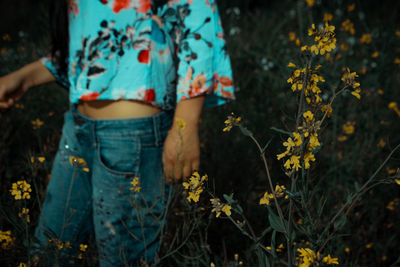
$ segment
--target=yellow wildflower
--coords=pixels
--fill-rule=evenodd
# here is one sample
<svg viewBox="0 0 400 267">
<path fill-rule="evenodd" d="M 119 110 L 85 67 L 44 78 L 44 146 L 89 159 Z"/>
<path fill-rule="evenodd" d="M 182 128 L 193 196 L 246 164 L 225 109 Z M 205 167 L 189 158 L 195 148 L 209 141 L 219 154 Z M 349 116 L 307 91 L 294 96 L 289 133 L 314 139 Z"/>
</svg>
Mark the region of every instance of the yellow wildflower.
<svg viewBox="0 0 400 267">
<path fill-rule="evenodd" d="M 345 134 L 349 135 L 354 133 L 355 129 L 354 125 L 357 123 L 353 121 L 347 121 L 344 125 L 343 123 L 342 129 Z"/>
<path fill-rule="evenodd" d="M 305 0 L 307 4 L 307 5 L 311 7 L 315 5 L 315 0 Z"/>
<path fill-rule="evenodd" d="M 316 147 L 320 146 L 320 144 L 317 136 L 319 135 L 317 133 L 313 133 L 315 134 L 310 135 L 309 143 L 309 147 L 308 148 L 310 151 L 316 148 Z"/>
<path fill-rule="evenodd" d="M 36 120 L 31 121 L 32 125 L 33 125 L 33 129 L 35 130 L 40 128 L 44 123 L 44 122 L 37 118 Z"/>
<path fill-rule="evenodd" d="M 217 219 L 221 214 L 221 212 L 223 212 L 228 216 L 232 215 L 231 214 L 231 206 L 226 204 L 221 203 L 220 199 L 218 198 L 214 198 L 216 199 L 211 198 L 210 201 L 213 206 L 212 212 L 215 212 Z"/>
<path fill-rule="evenodd" d="M 397 58 L 397 56 L 394 60 L 394 64 L 399 64 L 400 66 L 400 58 Z"/>
<path fill-rule="evenodd" d="M 343 135 L 340 136 L 336 139 L 340 142 L 343 142 L 347 140 L 349 138 L 347 136 Z"/>
<path fill-rule="evenodd" d="M 400 30 L 396 30 L 395 33 L 396 36 L 399 37 L 400 37 Z"/>
<path fill-rule="evenodd" d="M 241 119 L 241 117 L 235 117 L 234 113 L 232 112 L 230 116 L 229 114 L 227 120 L 225 120 L 225 128 L 223 129 L 224 133 L 226 131 L 230 131 L 234 125 L 238 125 L 240 123 Z"/>
<path fill-rule="evenodd" d="M 328 253 L 328 256 L 324 257 L 322 260 L 323 263 L 330 264 L 337 264 L 337 265 L 339 264 L 338 259 L 339 258 L 332 258 Z"/>
<path fill-rule="evenodd" d="M 302 143 L 302 139 L 300 134 L 296 132 L 291 133 L 294 135 L 294 142 L 296 146 L 300 146 Z"/>
<path fill-rule="evenodd" d="M 12 188 L 10 191 L 16 200 L 25 199 L 30 199 L 30 192 L 32 192 L 31 186 L 24 180 L 20 181 L 16 181 L 18 182 L 12 184 Z"/>
<path fill-rule="evenodd" d="M 384 93 L 385 92 L 381 89 L 378 89 L 377 93 L 380 95 L 383 95 Z"/>
<path fill-rule="evenodd" d="M 277 252 L 281 252 L 284 247 L 285 246 L 281 243 L 276 250 Z"/>
<path fill-rule="evenodd" d="M 18 267 L 27 267 L 26 263 L 20 262 L 22 263 L 19 263 Z"/>
<path fill-rule="evenodd" d="M 275 194 L 277 198 L 284 196 L 286 189 L 284 185 L 276 185 L 275 190 Z"/>
<path fill-rule="evenodd" d="M 303 116 L 306 120 L 306 122 L 311 122 L 313 120 L 314 116 L 314 114 L 310 111 L 309 110 L 305 112 L 304 111 Z"/>
<path fill-rule="evenodd" d="M 89 245 L 84 244 L 80 244 L 80 251 L 85 252 L 88 246 Z"/>
<path fill-rule="evenodd" d="M 267 192 L 269 191 L 265 192 L 262 198 L 260 199 L 259 204 L 262 205 L 269 205 L 267 206 L 271 205 L 271 204 L 270 200 L 274 198 L 273 196 L 274 195 Z"/>
<path fill-rule="evenodd" d="M 289 34 L 289 41 L 295 41 L 296 37 L 296 33 L 294 32 L 289 32 L 288 36 Z"/>
<path fill-rule="evenodd" d="M 328 118 L 331 116 L 332 112 L 333 111 L 331 106 L 328 104 L 324 105 L 321 106 L 321 111 L 324 112 L 326 112 L 328 110 L 327 114 Z M 328 109 L 329 106 L 329 111 Z"/>
<path fill-rule="evenodd" d="M 325 22 L 329 22 L 333 19 L 333 15 L 330 13 L 324 13 L 323 17 L 323 21 Z"/>
<path fill-rule="evenodd" d="M 308 162 L 312 161 L 314 162 L 316 160 L 314 154 L 310 152 L 307 152 L 304 156 L 303 158 L 305 166 L 305 169 L 309 169 L 310 167 L 310 163 Z"/>
<path fill-rule="evenodd" d="M 23 208 L 22 208 L 21 212 L 18 213 L 18 215 L 20 218 L 25 217 L 26 217 L 26 221 L 29 223 L 30 222 L 29 209 Z"/>
<path fill-rule="evenodd" d="M 365 247 L 368 249 L 372 247 L 373 245 L 373 243 L 368 243 L 368 245 L 367 243 Z"/>
<path fill-rule="evenodd" d="M 208 180 L 208 176 L 204 174 L 201 178 L 200 175 L 196 170 L 191 176 L 189 179 L 189 182 L 183 182 L 182 186 L 183 184 L 184 189 L 189 191 L 187 199 L 190 203 L 192 199 L 194 202 L 198 202 L 200 194 L 203 192 L 204 188 L 204 183 Z"/>
<path fill-rule="evenodd" d="M 377 147 L 381 147 L 381 148 L 385 147 L 386 143 L 383 139 L 382 137 L 377 144 Z"/>
<path fill-rule="evenodd" d="M 398 106 L 396 102 L 391 102 L 388 104 L 388 108 L 391 110 L 395 111 L 398 116 L 400 117 L 400 108 L 399 110 Z"/>
<path fill-rule="evenodd" d="M 379 52 L 378 51 L 374 51 L 371 55 L 372 58 L 378 58 L 379 56 Z"/>
<path fill-rule="evenodd" d="M 341 30 L 347 32 L 348 32 L 352 35 L 356 34 L 355 33 L 354 24 L 348 19 L 346 19 L 346 20 L 342 22 L 342 25 Z"/>
<path fill-rule="evenodd" d="M 134 177 L 130 183 L 133 186 L 129 189 L 131 190 L 129 191 L 140 192 L 141 188 L 139 185 L 140 185 L 139 181 L 139 177 Z"/>
<path fill-rule="evenodd" d="M 9 249 L 13 244 L 16 238 L 12 237 L 12 232 L 10 230 L 6 231 L 4 231 L 0 230 L 0 240 L 1 248 L 4 249 Z"/>
<path fill-rule="evenodd" d="M 298 248 L 297 251 L 299 254 L 299 256 L 297 257 L 299 261 L 299 266 L 305 267 L 312 266 L 312 265 L 317 257 L 316 253 L 312 250 L 309 248 Z"/>
<path fill-rule="evenodd" d="M 347 11 L 350 12 L 351 12 L 355 10 L 355 3 L 353 3 L 347 6 Z"/>
<path fill-rule="evenodd" d="M 295 68 L 296 66 L 294 63 L 290 62 L 289 61 L 288 67 Z"/>
<path fill-rule="evenodd" d="M 180 118 L 176 118 L 175 120 L 177 124 L 176 127 L 178 130 L 184 130 L 186 126 L 186 122 L 182 119 Z"/>
<path fill-rule="evenodd" d="M 360 39 L 361 44 L 367 44 L 371 43 L 372 39 L 372 38 L 371 34 L 367 33 L 366 33 L 362 34 L 362 35 Z"/>
</svg>

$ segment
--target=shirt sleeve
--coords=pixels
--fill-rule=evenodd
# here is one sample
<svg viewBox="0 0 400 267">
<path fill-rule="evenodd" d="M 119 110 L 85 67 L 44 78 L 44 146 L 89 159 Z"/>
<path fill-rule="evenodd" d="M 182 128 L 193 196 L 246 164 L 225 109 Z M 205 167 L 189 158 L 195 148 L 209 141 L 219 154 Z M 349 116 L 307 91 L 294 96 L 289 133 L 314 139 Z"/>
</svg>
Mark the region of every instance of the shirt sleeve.
<svg viewBox="0 0 400 267">
<path fill-rule="evenodd" d="M 178 63 L 177 70 L 178 79 L 177 84 L 177 102 L 197 96 L 202 95 L 206 95 L 204 107 L 218 106 L 235 99 L 231 65 L 230 58 L 227 52 L 224 36 L 216 0 L 181 0 L 179 5 L 177 5 L 177 13 L 180 18 L 180 24 L 178 36 L 180 35 L 177 50 Z"/>
<path fill-rule="evenodd" d="M 52 61 L 52 58 L 50 54 L 41 58 L 40 59 L 41 63 L 47 68 L 56 79 L 56 82 L 60 85 L 68 89 L 70 85 L 69 82 L 69 80 L 67 74 L 63 73 L 61 73 L 59 67 L 53 59 Z"/>
</svg>

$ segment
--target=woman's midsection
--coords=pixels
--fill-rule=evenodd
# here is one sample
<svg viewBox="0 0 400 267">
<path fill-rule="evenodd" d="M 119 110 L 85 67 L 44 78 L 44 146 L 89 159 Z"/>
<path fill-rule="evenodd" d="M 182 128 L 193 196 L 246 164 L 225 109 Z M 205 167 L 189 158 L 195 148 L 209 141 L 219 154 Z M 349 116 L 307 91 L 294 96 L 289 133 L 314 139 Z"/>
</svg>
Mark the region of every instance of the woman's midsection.
<svg viewBox="0 0 400 267">
<path fill-rule="evenodd" d="M 122 118 L 133 118 L 149 116 L 161 112 L 162 110 L 158 108 L 148 104 L 139 101 L 131 100 L 95 100 L 93 101 L 81 101 L 77 104 L 77 108 L 80 113 L 86 116 L 93 118 L 99 119 Z"/>
</svg>

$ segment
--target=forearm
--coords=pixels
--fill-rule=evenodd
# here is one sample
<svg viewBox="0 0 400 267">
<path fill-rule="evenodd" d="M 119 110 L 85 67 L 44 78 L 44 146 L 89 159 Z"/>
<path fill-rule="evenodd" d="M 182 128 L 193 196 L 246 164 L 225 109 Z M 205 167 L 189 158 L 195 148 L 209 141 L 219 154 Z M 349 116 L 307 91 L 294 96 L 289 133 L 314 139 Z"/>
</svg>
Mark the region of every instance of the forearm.
<svg viewBox="0 0 400 267">
<path fill-rule="evenodd" d="M 184 121 L 189 127 L 194 126 L 192 127 L 197 127 L 200 119 L 205 99 L 204 95 L 200 96 L 199 96 L 184 100 L 177 103 L 174 116 L 173 129 L 177 124 L 176 119 L 178 118 L 184 120 Z"/>
<path fill-rule="evenodd" d="M 36 61 L 26 65 L 13 73 L 15 75 L 19 75 L 22 79 L 24 88 L 29 88 L 50 82 L 52 82 L 56 80 L 55 78 L 50 72 L 44 64 L 38 60 Z"/>
</svg>

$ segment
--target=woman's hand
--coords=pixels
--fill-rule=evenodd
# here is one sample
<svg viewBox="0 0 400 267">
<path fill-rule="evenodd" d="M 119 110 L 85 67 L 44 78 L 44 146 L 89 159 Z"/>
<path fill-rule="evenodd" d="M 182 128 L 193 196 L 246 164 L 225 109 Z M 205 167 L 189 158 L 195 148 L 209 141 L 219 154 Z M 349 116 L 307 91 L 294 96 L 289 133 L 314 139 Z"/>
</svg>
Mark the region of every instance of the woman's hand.
<svg viewBox="0 0 400 267">
<path fill-rule="evenodd" d="M 17 101 L 27 92 L 29 88 L 25 82 L 24 84 L 24 77 L 17 72 L 14 72 L 0 78 L 0 109 L 8 109 Z"/>
<path fill-rule="evenodd" d="M 191 175 L 193 171 L 199 169 L 200 161 L 200 146 L 197 123 L 193 124 L 186 123 L 184 129 L 181 129 L 180 124 L 175 121 L 165 140 L 162 159 L 167 183 L 170 185 L 173 179 L 176 183 L 183 178 L 184 179 Z"/>
<path fill-rule="evenodd" d="M 26 93 L 31 87 L 40 85 L 46 83 L 55 81 L 55 78 L 41 61 L 37 60 L 35 62 L 28 64 L 20 69 L 0 78 L 0 109 L 8 109 Z"/>
<path fill-rule="evenodd" d="M 178 182 L 181 178 L 185 179 L 192 174 L 194 170 L 199 170 L 200 160 L 200 145 L 198 131 L 198 126 L 205 98 L 204 94 L 178 102 L 175 111 L 174 120 L 171 128 L 169 131 L 164 143 L 164 148 L 162 157 L 162 161 L 164 166 L 164 173 L 166 178 L 166 182 L 169 184 L 173 181 Z"/>
</svg>

